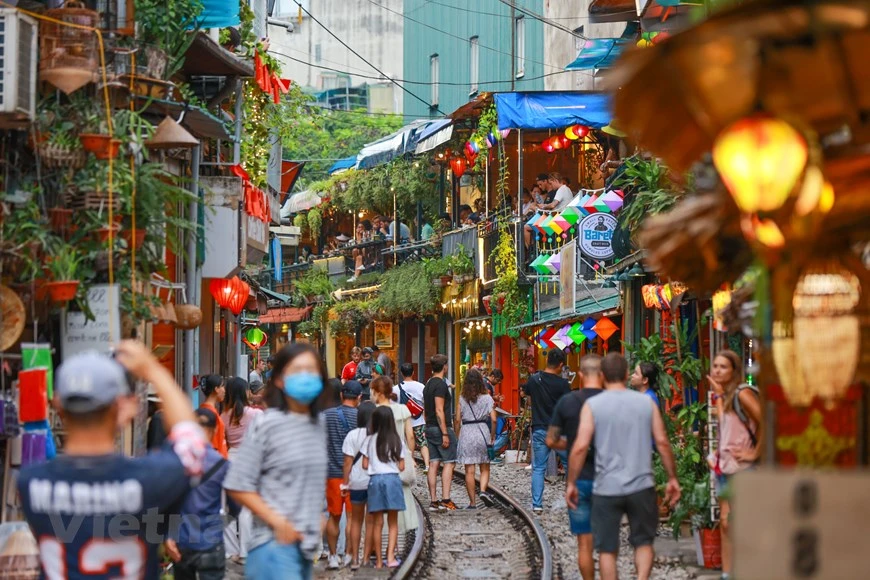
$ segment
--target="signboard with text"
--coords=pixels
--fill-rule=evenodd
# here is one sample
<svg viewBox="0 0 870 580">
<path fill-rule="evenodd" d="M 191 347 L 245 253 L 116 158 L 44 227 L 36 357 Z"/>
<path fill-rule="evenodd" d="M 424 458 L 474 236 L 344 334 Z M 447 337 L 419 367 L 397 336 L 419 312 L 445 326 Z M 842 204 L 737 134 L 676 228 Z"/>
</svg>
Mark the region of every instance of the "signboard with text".
<svg viewBox="0 0 870 580">
<path fill-rule="evenodd" d="M 88 351 L 95 351 L 107 353 L 113 345 L 121 339 L 120 322 L 120 300 L 119 285 L 94 285 L 88 290 L 87 299 L 88 307 L 95 319 L 89 321 L 84 312 L 67 312 L 63 329 L 62 352 L 62 358 L 66 359 L 75 354 Z"/>
<path fill-rule="evenodd" d="M 771 469 L 754 469 L 736 474 L 733 483 L 733 511 L 731 515 L 735 577 L 784 580 L 797 579 L 823 580 L 865 577 L 867 567 L 867 555 L 870 550 L 870 535 L 866 534 L 870 502 L 870 475 L 866 471 L 833 472 L 813 471 L 808 469 L 775 471 Z"/>
<path fill-rule="evenodd" d="M 618 225 L 618 220 L 613 214 L 597 212 L 588 215 L 580 221 L 578 242 L 582 253 L 595 260 L 606 260 L 615 256 L 612 244 L 614 231 Z"/>
</svg>

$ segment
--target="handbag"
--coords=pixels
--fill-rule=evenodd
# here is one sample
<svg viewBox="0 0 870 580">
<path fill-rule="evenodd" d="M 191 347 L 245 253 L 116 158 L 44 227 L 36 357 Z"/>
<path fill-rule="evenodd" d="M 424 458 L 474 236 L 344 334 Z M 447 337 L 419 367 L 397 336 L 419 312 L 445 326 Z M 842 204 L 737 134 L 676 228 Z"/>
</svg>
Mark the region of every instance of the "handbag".
<svg viewBox="0 0 870 580">
<path fill-rule="evenodd" d="M 414 398 L 407 394 L 402 387 L 403 383 L 399 383 L 398 387 L 400 392 L 399 402 L 407 407 L 413 419 L 416 419 L 420 417 L 424 411 L 423 405 Z"/>
</svg>

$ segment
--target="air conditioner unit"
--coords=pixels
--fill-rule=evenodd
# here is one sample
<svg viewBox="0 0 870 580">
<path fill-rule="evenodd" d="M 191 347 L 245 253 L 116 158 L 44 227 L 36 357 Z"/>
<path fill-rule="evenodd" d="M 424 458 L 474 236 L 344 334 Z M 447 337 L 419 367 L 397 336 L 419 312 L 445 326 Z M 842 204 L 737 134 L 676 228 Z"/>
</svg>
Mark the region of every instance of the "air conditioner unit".
<svg viewBox="0 0 870 580">
<path fill-rule="evenodd" d="M 23 14 L 12 8 L 0 8 L 0 126 L 18 126 L 35 118 L 38 46 L 37 41 L 37 23 L 33 18 Z"/>
</svg>

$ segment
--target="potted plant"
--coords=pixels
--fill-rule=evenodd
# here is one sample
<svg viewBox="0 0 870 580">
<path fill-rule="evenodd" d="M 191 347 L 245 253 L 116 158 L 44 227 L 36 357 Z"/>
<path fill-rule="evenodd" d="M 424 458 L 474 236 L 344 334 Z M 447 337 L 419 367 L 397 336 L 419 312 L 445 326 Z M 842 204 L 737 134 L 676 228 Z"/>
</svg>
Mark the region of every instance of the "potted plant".
<svg viewBox="0 0 870 580">
<path fill-rule="evenodd" d="M 460 283 L 473 280 L 474 276 L 474 263 L 472 255 L 460 244 L 457 248 L 456 253 L 450 257 L 450 262 L 455 282 Z"/>
<path fill-rule="evenodd" d="M 108 125 L 105 117 L 100 114 L 99 110 L 92 107 L 84 114 L 84 129 L 86 130 L 78 135 L 84 150 L 91 153 L 98 159 L 102 160 L 113 159 L 117 157 L 120 150 L 121 141 L 113 137 L 108 131 Z"/>
<path fill-rule="evenodd" d="M 203 6 L 200 0 L 178 0 L 168 3 L 163 0 L 137 0 L 136 5 L 135 17 L 137 28 L 137 40 L 141 48 L 138 62 L 145 68 L 142 72 L 145 77 L 162 81 L 171 78 L 182 66 L 185 53 L 196 37 Z"/>
<path fill-rule="evenodd" d="M 424 269 L 428 279 L 430 279 L 432 284 L 437 287 L 441 287 L 447 285 L 451 277 L 449 276 L 450 268 L 450 257 L 438 257 L 436 258 L 423 258 Z"/>
<path fill-rule="evenodd" d="M 86 155 L 81 142 L 76 135 L 77 129 L 74 122 L 57 117 L 44 132 L 45 139 L 40 142 L 38 146 L 39 155 L 43 163 L 49 168 L 60 168 L 67 167 L 73 169 L 80 169 L 86 163 Z"/>
<path fill-rule="evenodd" d="M 46 284 L 48 293 L 52 301 L 56 303 L 64 304 L 75 298 L 80 282 L 78 278 L 78 272 L 81 258 L 77 250 L 73 246 L 59 241 L 53 249 L 52 255 L 48 260 L 46 266 L 52 281 Z"/>
</svg>

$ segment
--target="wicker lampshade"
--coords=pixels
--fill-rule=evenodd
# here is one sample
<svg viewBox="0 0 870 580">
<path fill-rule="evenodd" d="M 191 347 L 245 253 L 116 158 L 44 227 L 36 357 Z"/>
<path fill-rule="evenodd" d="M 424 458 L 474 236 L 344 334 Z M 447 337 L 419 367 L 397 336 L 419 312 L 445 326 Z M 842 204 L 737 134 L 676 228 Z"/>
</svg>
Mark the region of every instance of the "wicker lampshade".
<svg viewBox="0 0 870 580">
<path fill-rule="evenodd" d="M 807 385 L 820 397 L 829 402 L 841 397 L 853 382 L 860 354 L 860 322 L 856 312 L 861 296 L 861 286 L 858 276 L 837 258 L 827 258 L 812 262 L 804 271 L 799 279 L 793 295 L 795 349 L 800 355 L 798 362 Z"/>
<path fill-rule="evenodd" d="M 795 356 L 795 341 L 791 325 L 777 320 L 773 325 L 772 354 L 776 370 L 779 377 L 780 383 L 787 398 L 792 406 L 804 407 L 809 406 L 813 399 L 815 394 L 810 388 L 805 379 L 804 374 Z"/>
</svg>

